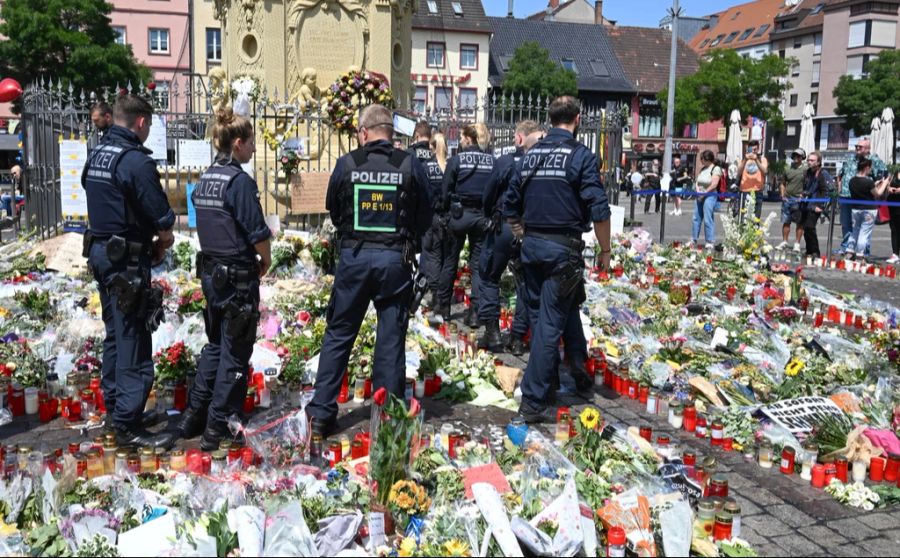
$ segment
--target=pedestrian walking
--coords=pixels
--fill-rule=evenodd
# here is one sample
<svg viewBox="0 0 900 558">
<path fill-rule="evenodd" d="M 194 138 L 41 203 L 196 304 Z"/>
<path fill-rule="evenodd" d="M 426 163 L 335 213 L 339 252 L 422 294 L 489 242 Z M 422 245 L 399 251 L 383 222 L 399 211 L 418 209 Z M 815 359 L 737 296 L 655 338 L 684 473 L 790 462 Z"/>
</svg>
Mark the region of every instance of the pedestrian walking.
<svg viewBox="0 0 900 558">
<path fill-rule="evenodd" d="M 739 182 L 739 187 L 741 194 L 741 207 L 745 207 L 749 201 L 752 194 L 755 199 L 754 215 L 759 219 L 762 211 L 763 191 L 765 187 L 768 170 L 768 159 L 760 152 L 760 144 L 758 140 L 751 140 L 748 144 L 747 151 L 739 164 L 736 172 Z"/>
<path fill-rule="evenodd" d="M 715 225 L 715 212 L 719 204 L 718 197 L 715 193 L 718 189 L 723 173 L 722 168 L 717 165 L 715 155 L 711 150 L 704 150 L 700 156 L 700 162 L 701 168 L 696 179 L 697 198 L 692 227 L 692 241 L 694 245 L 698 245 L 702 228 L 706 242 L 706 248 L 710 250 L 714 248 L 716 240 Z"/>
<path fill-rule="evenodd" d="M 807 156 L 807 167 L 803 197 L 808 200 L 831 198 L 834 191 L 834 179 L 822 166 L 822 156 L 820 152 L 814 151 Z M 805 201 L 801 203 L 802 221 L 806 255 L 815 259 L 819 258 L 821 254 L 817 232 L 817 226 L 828 205 L 827 202 L 819 202 Z"/>
<path fill-rule="evenodd" d="M 782 178 L 780 185 L 780 192 L 782 200 L 782 208 L 781 213 L 783 242 L 775 248 L 782 251 L 789 246 L 789 238 L 792 223 L 795 228 L 795 241 L 793 247 L 795 252 L 800 252 L 800 241 L 804 234 L 802 226 L 802 215 L 800 198 L 803 196 L 805 183 L 808 167 L 806 163 L 806 153 L 801 147 L 793 151 L 791 155 L 791 162 Z"/>
<path fill-rule="evenodd" d="M 853 205 L 851 201 L 850 181 L 857 176 L 858 163 L 865 159 L 870 160 L 871 164 L 868 176 L 872 178 L 880 176 L 887 171 L 885 164 L 877 155 L 871 154 L 871 142 L 869 138 L 865 137 L 859 140 L 855 148 L 855 153 L 843 162 L 838 174 L 838 180 L 840 181 L 839 204 L 842 233 L 841 247 L 835 252 L 842 254 L 847 251 L 853 230 L 853 224 L 852 211 Z"/>
<path fill-rule="evenodd" d="M 851 206 L 853 226 L 845 255 L 852 260 L 864 260 L 868 251 L 871 236 L 877 216 L 877 207 L 870 203 L 853 203 Z M 857 163 L 857 175 L 850 180 L 849 187 L 852 202 L 873 202 L 884 198 L 892 178 L 886 175 L 877 182 L 870 177 L 873 161 L 864 158 Z"/>
</svg>

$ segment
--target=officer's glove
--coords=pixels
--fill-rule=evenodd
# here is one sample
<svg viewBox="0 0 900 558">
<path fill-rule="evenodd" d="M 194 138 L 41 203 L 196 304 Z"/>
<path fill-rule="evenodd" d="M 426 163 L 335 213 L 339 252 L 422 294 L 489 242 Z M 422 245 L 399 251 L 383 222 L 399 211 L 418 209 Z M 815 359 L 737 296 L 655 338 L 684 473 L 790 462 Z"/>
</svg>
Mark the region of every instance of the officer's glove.
<svg viewBox="0 0 900 558">
<path fill-rule="evenodd" d="M 513 234 L 516 238 L 521 239 L 524 235 L 524 228 L 521 220 L 509 220 L 510 227 Z"/>
</svg>

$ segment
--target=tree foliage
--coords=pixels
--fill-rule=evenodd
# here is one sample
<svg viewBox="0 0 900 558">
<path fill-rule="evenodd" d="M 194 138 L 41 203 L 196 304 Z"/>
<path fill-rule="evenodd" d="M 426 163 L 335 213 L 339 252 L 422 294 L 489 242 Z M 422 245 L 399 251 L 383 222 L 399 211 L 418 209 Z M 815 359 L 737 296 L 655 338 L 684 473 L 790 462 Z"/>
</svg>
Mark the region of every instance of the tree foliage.
<svg viewBox="0 0 900 558">
<path fill-rule="evenodd" d="M 503 82 L 503 89 L 505 94 L 541 96 L 543 98 L 552 98 L 564 95 L 577 95 L 578 91 L 576 75 L 573 71 L 566 69 L 552 61 L 547 50 L 542 48 L 537 42 L 525 41 L 517 48 L 511 61 Z"/>
<path fill-rule="evenodd" d="M 850 76 L 842 76 L 833 92 L 837 102 L 836 114 L 846 117 L 848 125 L 854 129 L 857 134 L 864 134 L 869 132 L 872 119 L 880 115 L 885 107 L 891 107 L 895 113 L 900 112 L 900 50 L 884 50 L 866 65 L 867 76 L 857 80 Z"/>
<path fill-rule="evenodd" d="M 790 85 L 786 78 L 790 70 L 790 60 L 785 60 L 776 55 L 768 55 L 759 60 L 743 57 L 733 50 L 714 50 L 705 58 L 701 60 L 696 74 L 679 78 L 676 82 L 675 116 L 676 126 L 720 120 L 727 122 L 732 111 L 737 108 L 743 118 L 754 116 L 766 120 L 772 128 L 781 129 L 784 124 L 780 106 L 784 95 Z M 666 110 L 667 88 L 657 95 Z"/>
<path fill-rule="evenodd" d="M 136 60 L 130 46 L 117 44 L 115 31 L 111 28 L 109 15 L 113 7 L 104 0 L 6 0 L 0 9 L 0 33 L 7 38 L 0 43 L 0 75 L 17 79 L 23 86 L 41 77 L 62 81 L 65 86 L 71 85 L 77 90 L 102 92 L 104 87 L 113 88 L 118 84 L 125 86 L 130 80 L 135 86 L 150 79 L 150 70 Z"/>
</svg>

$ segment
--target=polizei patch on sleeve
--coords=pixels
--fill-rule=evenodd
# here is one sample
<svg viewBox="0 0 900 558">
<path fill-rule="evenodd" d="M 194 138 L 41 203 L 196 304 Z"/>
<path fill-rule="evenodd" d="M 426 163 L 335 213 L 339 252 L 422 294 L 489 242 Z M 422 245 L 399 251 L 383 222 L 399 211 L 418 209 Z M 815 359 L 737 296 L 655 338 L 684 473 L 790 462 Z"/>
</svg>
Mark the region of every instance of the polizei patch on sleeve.
<svg viewBox="0 0 900 558">
<path fill-rule="evenodd" d="M 397 185 L 354 184 L 354 230 L 359 231 L 397 233 L 399 195 Z"/>
</svg>

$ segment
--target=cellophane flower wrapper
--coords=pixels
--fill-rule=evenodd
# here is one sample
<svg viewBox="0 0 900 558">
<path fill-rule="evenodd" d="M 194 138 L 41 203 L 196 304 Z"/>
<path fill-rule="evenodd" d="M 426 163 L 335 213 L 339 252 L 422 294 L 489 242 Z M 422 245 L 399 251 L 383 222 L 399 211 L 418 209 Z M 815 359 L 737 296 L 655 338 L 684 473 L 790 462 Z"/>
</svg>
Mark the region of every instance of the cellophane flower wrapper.
<svg viewBox="0 0 900 558">
<path fill-rule="evenodd" d="M 371 405 L 370 430 L 369 476 L 375 501 L 387 503 L 387 494 L 394 482 L 408 478 L 411 464 L 418 452 L 421 428 L 423 422 L 421 413 L 410 419 L 394 419 L 385 412 L 385 406 L 391 405 L 392 395 L 388 395 L 384 406 L 377 404 Z M 386 486 L 378 486 L 378 479 L 387 479 Z M 390 435 L 381 435 L 384 428 L 390 428 Z M 409 408 L 404 404 L 404 408 Z"/>
<path fill-rule="evenodd" d="M 254 506 L 245 505 L 232 508 L 228 510 L 228 518 L 229 528 L 238 535 L 239 547 L 242 556 L 260 556 L 263 549 L 265 534 L 266 514 L 260 509 Z"/>
<path fill-rule="evenodd" d="M 567 480 L 562 493 L 528 523 L 536 529 L 543 520 L 554 520 L 558 522 L 559 528 L 550 545 L 550 554 L 554 556 L 574 556 L 583 546 L 584 536 L 581 526 L 578 498 L 574 477 L 567 478 Z"/>
<path fill-rule="evenodd" d="M 252 448 L 256 455 L 260 456 L 266 466 L 277 469 L 288 469 L 302 464 L 308 451 L 310 436 L 310 427 L 304 407 L 312 400 L 312 391 L 301 396 L 300 408 L 287 410 L 283 408 L 274 409 L 254 416 L 244 427 L 236 416 L 229 420 L 229 427 L 234 433 L 243 432 L 246 445 Z"/>
<path fill-rule="evenodd" d="M 190 508 L 199 514 L 206 510 L 217 510 L 226 505 L 231 508 L 248 503 L 247 491 L 253 488 L 250 483 L 235 477 L 226 476 L 221 478 L 199 477 L 194 478 L 193 488 L 189 495 Z"/>
<path fill-rule="evenodd" d="M 33 482 L 31 478 L 23 474 L 16 474 L 9 480 L 0 479 L 0 500 L 9 503 L 9 511 L 5 519 L 6 524 L 14 524 L 23 510 L 28 499 L 33 491 Z"/>
<path fill-rule="evenodd" d="M 577 469 L 551 442 L 535 429 L 529 429 L 525 444 L 527 456 L 521 479 L 521 491 L 523 504 L 527 505 L 535 498 L 541 500 L 541 508 L 546 508 L 550 503 L 561 495 L 568 479 L 573 478 Z"/>
<path fill-rule="evenodd" d="M 637 550 L 639 556 L 655 556 L 656 552 L 653 534 L 651 528 L 651 513 L 649 499 L 638 490 L 633 488 L 614 496 L 597 514 L 607 528 L 611 526 L 621 526 L 625 531 L 629 546 Z"/>
<path fill-rule="evenodd" d="M 286 505 L 266 519 L 265 536 L 265 546 L 261 555 L 267 557 L 318 556 L 319 554 L 312 536 L 307 526 L 300 503 L 295 501 Z"/>
<path fill-rule="evenodd" d="M 662 531 L 663 545 L 666 556 L 689 556 L 693 534 L 693 513 L 690 504 L 681 498 L 659 513 L 659 520 Z"/>
<path fill-rule="evenodd" d="M 350 546 L 356 537 L 363 520 L 362 513 L 357 512 L 353 514 L 345 514 L 329 517 L 319 521 L 319 528 L 314 537 L 315 544 L 319 556 L 334 556 Z"/>
</svg>

